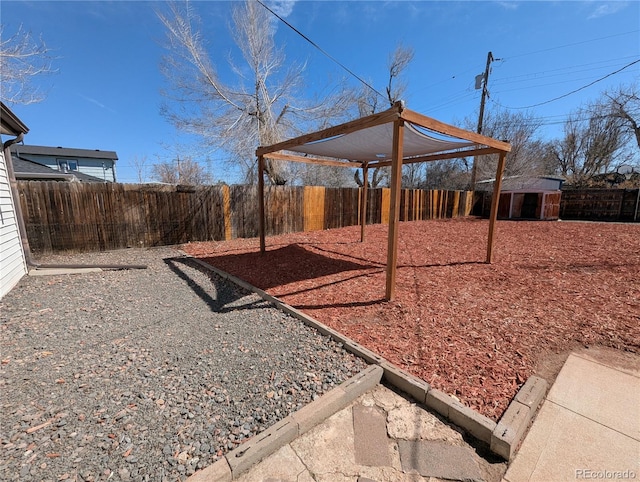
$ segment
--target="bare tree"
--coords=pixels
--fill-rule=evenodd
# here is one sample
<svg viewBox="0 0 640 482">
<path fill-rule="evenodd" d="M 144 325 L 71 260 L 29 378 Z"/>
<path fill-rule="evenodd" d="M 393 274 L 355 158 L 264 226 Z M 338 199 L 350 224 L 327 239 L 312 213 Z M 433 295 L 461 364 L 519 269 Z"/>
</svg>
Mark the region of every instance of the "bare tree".
<svg viewBox="0 0 640 482">
<path fill-rule="evenodd" d="M 189 158 L 181 159 L 178 157 L 175 162 L 165 161 L 153 165 L 151 169 L 152 177 L 160 182 L 169 184 L 196 185 L 211 184 L 212 180 L 208 172 L 201 165 Z"/>
<path fill-rule="evenodd" d="M 519 176 L 523 177 L 532 176 L 548 173 L 546 166 L 542 159 L 541 152 L 542 141 L 536 136 L 542 122 L 533 114 L 528 112 L 522 113 L 513 113 L 506 110 L 489 112 L 484 118 L 483 135 L 507 141 L 511 144 L 511 150 L 507 155 L 505 165 L 505 176 Z M 478 179 L 490 179 L 495 177 L 496 167 L 497 162 L 494 156 L 480 156 L 476 159 Z M 467 118 L 466 126 L 469 130 L 473 129 L 473 120 Z"/>
<path fill-rule="evenodd" d="M 467 158 L 458 159 L 444 160 L 425 163 L 425 169 L 424 180 L 419 183 L 419 188 L 431 190 L 439 189 L 452 190 L 463 190 L 468 188 L 470 176 L 469 173 L 471 167 Z"/>
<path fill-rule="evenodd" d="M 45 98 L 44 93 L 33 83 L 36 77 L 55 72 L 52 66 L 53 59 L 51 52 L 42 39 L 35 39 L 30 32 L 24 31 L 21 25 L 14 34 L 5 38 L 4 33 L 5 28 L 0 23 L 0 70 L 2 77 L 0 84 L 0 101 L 10 104 L 30 104 L 40 102 Z"/>
<path fill-rule="evenodd" d="M 414 51 L 412 47 L 407 47 L 399 43 L 393 53 L 389 56 L 387 65 L 389 74 L 388 84 L 386 88 L 387 98 L 390 107 L 394 105 L 397 101 L 401 99 L 405 92 L 407 87 L 406 83 L 402 80 L 401 75 L 410 64 L 414 57 Z"/>
<path fill-rule="evenodd" d="M 140 156 L 136 155 L 131 159 L 131 164 L 134 169 L 136 173 L 137 182 L 141 184 L 145 182 L 147 178 L 147 174 L 149 166 L 148 165 L 148 160 L 146 155 Z"/>
<path fill-rule="evenodd" d="M 640 149 L 640 95 L 637 83 L 626 87 L 622 86 L 612 92 L 603 94 L 610 104 L 611 114 L 621 122 L 623 129 L 627 129 L 635 139 L 638 148 Z"/>
<path fill-rule="evenodd" d="M 564 137 L 548 144 L 546 156 L 551 159 L 559 173 L 566 177 L 575 186 L 589 186 L 594 179 L 613 170 L 617 167 L 630 161 L 629 153 L 624 148 L 628 142 L 629 134 L 625 129 L 620 120 L 609 111 L 604 110 L 603 104 L 595 103 L 573 113 L 564 124 Z"/>
<path fill-rule="evenodd" d="M 270 145 L 288 136 L 302 133 L 309 126 L 348 115 L 345 105 L 353 105 L 348 92 L 340 89 L 314 102 L 304 101 L 301 94 L 304 66 L 285 61 L 284 53 L 275 46 L 273 16 L 256 1 L 248 0 L 234 7 L 232 35 L 242 55 L 242 63 L 238 64 L 231 58 L 227 61 L 235 79 L 230 82 L 223 82 L 206 48 L 204 36 L 198 29 L 199 19 L 189 2 L 182 8 L 175 3 L 170 4 L 168 14 L 158 14 L 167 31 L 169 54 L 165 57 L 162 70 L 172 86 L 173 102 L 164 106 L 162 113 L 178 128 L 198 136 L 210 147 L 221 148 L 230 153 L 232 162 L 242 168 L 246 181 L 255 183 L 256 177 L 255 149 L 260 145 Z M 284 164 L 267 160 L 265 171 L 272 184 L 284 184 L 289 179 Z"/>
<path fill-rule="evenodd" d="M 414 57 L 414 52 L 413 48 L 398 44 L 394 52 L 389 55 L 387 65 L 389 75 L 386 90 L 388 106 L 381 100 L 381 96 L 366 86 L 361 90 L 357 100 L 358 108 L 360 116 L 365 116 L 373 114 L 377 112 L 383 107 L 390 107 L 403 97 L 406 90 L 406 83 L 402 81 L 401 75 L 410 64 Z M 416 164 L 403 166 L 403 186 L 405 179 L 418 182 L 418 177 L 422 167 Z M 383 182 L 388 182 L 388 168 L 376 168 L 373 172 L 370 185 L 375 188 Z M 359 186 L 363 185 L 359 170 L 355 170 L 354 179 Z"/>
<path fill-rule="evenodd" d="M 294 183 L 303 185 L 316 186 L 321 186 L 333 188 L 344 187 L 355 187 L 354 182 L 352 177 L 351 170 L 340 166 L 330 166 L 307 164 L 303 164 L 295 163 L 299 169 L 294 169 L 292 176 Z"/>
</svg>

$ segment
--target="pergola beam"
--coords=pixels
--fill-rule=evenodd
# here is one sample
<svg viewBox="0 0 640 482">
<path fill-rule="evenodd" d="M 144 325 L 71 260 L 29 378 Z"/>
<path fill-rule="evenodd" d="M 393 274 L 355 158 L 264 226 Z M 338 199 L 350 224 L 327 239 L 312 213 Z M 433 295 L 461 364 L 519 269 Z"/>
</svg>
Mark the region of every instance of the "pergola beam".
<svg viewBox="0 0 640 482">
<path fill-rule="evenodd" d="M 256 151 L 256 155 L 264 155 L 313 142 L 319 141 L 340 135 L 344 135 L 361 130 L 366 128 L 388 123 L 399 118 L 402 107 L 399 101 L 393 107 L 385 111 L 335 126 L 327 128 L 323 130 L 301 136 L 274 144 L 270 146 L 260 146 Z"/>
<path fill-rule="evenodd" d="M 315 157 L 310 157 L 277 152 L 273 152 L 264 155 L 264 157 L 275 160 L 306 163 L 320 165 L 333 166 L 351 168 L 362 168 L 363 162 L 358 161 L 323 159 Z"/>
<path fill-rule="evenodd" d="M 493 147 L 501 151 L 509 152 L 512 148 L 508 142 L 501 141 L 454 126 L 450 125 L 408 109 L 401 112 L 401 116 L 403 119 L 414 124 L 445 135 L 467 140 L 490 147 Z"/>
<path fill-rule="evenodd" d="M 468 156 L 472 156 L 496 154 L 504 151 L 493 148 L 479 148 L 471 150 L 450 152 L 446 153 L 428 155 L 403 159 L 403 165 L 421 162 L 431 162 L 440 160 L 460 158 Z M 369 164 L 370 168 L 386 167 L 391 165 L 393 161 L 377 161 Z"/>
</svg>

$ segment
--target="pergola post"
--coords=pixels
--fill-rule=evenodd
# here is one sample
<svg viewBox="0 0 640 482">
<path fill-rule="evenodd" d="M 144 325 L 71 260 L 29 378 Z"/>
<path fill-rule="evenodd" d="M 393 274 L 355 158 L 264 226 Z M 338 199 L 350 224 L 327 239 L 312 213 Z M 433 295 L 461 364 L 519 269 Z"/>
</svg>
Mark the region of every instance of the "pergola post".
<svg viewBox="0 0 640 482">
<path fill-rule="evenodd" d="M 362 169 L 363 177 L 363 186 L 361 194 L 361 210 L 360 214 L 361 234 L 361 242 L 364 242 L 365 238 L 365 230 L 367 215 L 368 205 L 367 207 L 368 195 L 368 166 L 365 162 Z"/>
<path fill-rule="evenodd" d="M 486 264 L 487 263 L 491 264 L 493 255 L 493 250 L 495 238 L 495 228 L 499 204 L 501 187 L 505 164 L 506 156 L 506 152 L 504 152 L 499 154 L 499 159 L 496 171 L 496 176 L 494 184 L 494 188 L 492 198 L 488 239 Z"/>
<path fill-rule="evenodd" d="M 264 188 L 264 158 L 261 154 L 258 158 L 258 186 L 259 208 L 259 228 L 260 246 L 260 250 L 261 254 L 264 254 L 266 249 L 265 238 L 265 211 Z"/>
<path fill-rule="evenodd" d="M 393 130 L 393 144 L 391 174 L 391 192 L 388 237 L 388 249 L 386 273 L 386 289 L 385 300 L 390 301 L 394 298 L 396 277 L 397 261 L 398 227 L 399 229 L 399 212 L 401 188 L 401 180 L 403 152 L 403 138 L 404 122 L 401 118 L 394 121 Z"/>
</svg>

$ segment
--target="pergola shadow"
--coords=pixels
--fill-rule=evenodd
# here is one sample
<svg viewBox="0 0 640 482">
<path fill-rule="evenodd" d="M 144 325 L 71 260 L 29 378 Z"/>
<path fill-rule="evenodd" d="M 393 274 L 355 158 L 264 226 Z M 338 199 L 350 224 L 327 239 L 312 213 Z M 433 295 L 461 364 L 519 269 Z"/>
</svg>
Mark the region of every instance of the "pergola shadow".
<svg viewBox="0 0 640 482">
<path fill-rule="evenodd" d="M 175 258 L 167 258 L 163 260 L 171 271 L 188 284 L 195 294 L 203 300 L 212 312 L 219 313 L 226 313 L 239 310 L 245 310 L 263 308 L 268 305 L 266 301 L 260 300 L 253 301 L 243 304 L 237 303 L 249 294 L 242 289 L 233 285 L 227 286 L 228 282 L 222 280 L 212 275 L 210 271 L 188 258 L 177 257 Z M 215 288 L 217 297 L 210 295 L 208 290 L 193 279 L 184 268 L 186 267 L 195 269 L 208 275 Z"/>
<path fill-rule="evenodd" d="M 344 272 L 376 269 L 380 271 L 381 265 L 356 262 L 325 255 L 306 248 L 298 244 L 292 244 L 268 250 L 269 256 L 264 256 L 259 252 L 248 252 L 203 258 L 204 261 L 222 270 L 233 274 L 253 285 L 265 290 L 294 283 L 316 279 Z"/>
</svg>

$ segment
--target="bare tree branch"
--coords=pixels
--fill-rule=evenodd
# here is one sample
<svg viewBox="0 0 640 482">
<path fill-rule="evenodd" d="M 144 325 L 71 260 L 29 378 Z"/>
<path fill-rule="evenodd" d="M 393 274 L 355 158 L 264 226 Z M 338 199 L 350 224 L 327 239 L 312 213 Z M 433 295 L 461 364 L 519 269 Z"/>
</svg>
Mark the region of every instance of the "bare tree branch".
<svg viewBox="0 0 640 482">
<path fill-rule="evenodd" d="M 242 168 L 245 180 L 256 182 L 254 157 L 257 146 L 272 144 L 332 119 L 342 119 L 349 111 L 342 102 L 350 98 L 343 87 L 311 103 L 302 96 L 304 66 L 285 61 L 284 53 L 274 43 L 273 21 L 268 12 L 257 2 L 248 0 L 234 6 L 232 36 L 241 53 L 243 65 L 239 65 L 232 59 L 228 59 L 229 68 L 236 78 L 226 84 L 221 80 L 205 46 L 203 37 L 198 28 L 199 20 L 189 2 L 184 8 L 173 2 L 167 14 L 158 14 L 166 29 L 168 40 L 168 53 L 164 60 L 163 71 L 171 86 L 172 99 L 163 106 L 161 113 L 178 128 L 200 137 L 205 145 L 222 149 L 232 154 L 233 162 Z M 285 184 L 289 179 L 286 164 L 269 160 L 265 165 L 266 174 L 272 184 Z"/>
<path fill-rule="evenodd" d="M 42 39 L 35 39 L 30 32 L 23 30 L 22 26 L 12 35 L 5 39 L 4 26 L 0 23 L 0 70 L 2 77 L 0 84 L 0 100 L 9 104 L 29 104 L 41 102 L 45 98 L 45 94 L 34 84 L 35 78 L 56 72 L 52 67 L 53 59 L 51 52 Z"/>
<path fill-rule="evenodd" d="M 159 163 L 153 165 L 151 171 L 152 177 L 160 182 L 171 184 L 194 185 L 211 184 L 212 180 L 211 177 L 204 167 L 189 158 L 181 159 L 179 157 L 173 162 L 166 161 Z"/>
</svg>

